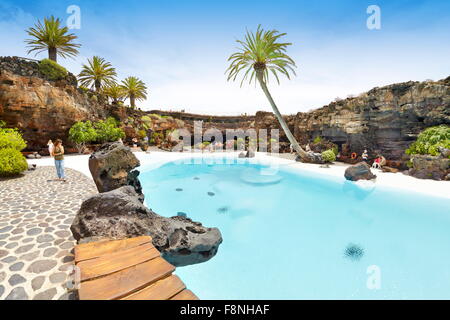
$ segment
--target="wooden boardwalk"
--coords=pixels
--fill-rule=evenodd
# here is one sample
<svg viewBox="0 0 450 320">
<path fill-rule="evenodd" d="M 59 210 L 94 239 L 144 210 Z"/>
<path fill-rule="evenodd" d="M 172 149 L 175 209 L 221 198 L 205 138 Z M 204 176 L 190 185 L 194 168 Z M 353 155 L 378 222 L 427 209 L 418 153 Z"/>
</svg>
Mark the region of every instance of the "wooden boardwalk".
<svg viewBox="0 0 450 320">
<path fill-rule="evenodd" d="M 159 251 L 153 246 L 151 237 L 147 236 L 140 237 L 122 240 L 104 241 L 83 244 L 75 246 L 75 263 L 80 269 L 81 284 L 79 290 L 79 300 L 198 300 L 198 299 L 174 273 L 175 267 L 162 258 Z"/>
</svg>

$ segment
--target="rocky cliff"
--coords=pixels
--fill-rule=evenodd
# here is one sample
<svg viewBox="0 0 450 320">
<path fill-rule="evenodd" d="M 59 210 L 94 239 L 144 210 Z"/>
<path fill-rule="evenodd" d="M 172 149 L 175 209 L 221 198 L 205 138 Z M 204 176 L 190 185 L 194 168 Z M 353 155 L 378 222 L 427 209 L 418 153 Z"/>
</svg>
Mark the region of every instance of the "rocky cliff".
<svg viewBox="0 0 450 320">
<path fill-rule="evenodd" d="M 60 138 L 67 142 L 68 130 L 77 121 L 89 119 L 93 120 L 106 117 L 107 109 L 77 89 L 76 82 L 73 77 L 58 81 L 50 81 L 41 76 L 37 70 L 37 63 L 3 58 L 0 61 L 0 119 L 6 122 L 8 126 L 19 128 L 23 133 L 25 139 L 28 143 L 28 149 L 35 150 L 45 149 L 48 140 Z"/>
<path fill-rule="evenodd" d="M 373 89 L 357 97 L 334 102 L 322 108 L 306 113 L 298 113 L 294 120 L 294 134 L 300 143 L 306 144 L 318 135 L 339 145 L 341 152 L 355 152 L 360 153 L 366 148 L 372 156 L 379 152 L 391 160 L 400 160 L 404 156 L 404 152 L 422 130 L 428 127 L 441 124 L 450 124 L 450 77 L 440 81 L 412 82 L 401 83 Z"/>
<path fill-rule="evenodd" d="M 0 58 L 0 120 L 6 121 L 8 126 L 21 128 L 31 150 L 39 150 L 45 147 L 47 140 L 59 138 L 66 140 L 71 125 L 76 121 L 101 119 L 111 115 L 120 120 L 128 138 L 138 137 L 144 127 L 157 132 L 165 132 L 179 128 L 185 128 L 193 132 L 193 121 L 203 121 L 203 129 L 216 128 L 222 132 L 225 139 L 226 129 L 280 129 L 278 122 L 271 112 L 259 112 L 254 116 L 245 116 L 223 117 L 175 112 L 157 111 L 146 112 L 119 106 L 109 106 L 98 103 L 94 96 L 84 93 L 76 87 L 76 79 L 71 75 L 60 81 L 50 81 L 40 74 L 36 63 L 13 58 Z M 337 144 L 342 155 L 347 157 L 353 152 L 360 154 L 367 148 L 371 157 L 381 152 L 388 160 L 402 160 L 404 151 L 423 129 L 433 125 L 450 124 L 450 77 L 440 81 L 412 82 L 401 83 L 373 89 L 357 97 L 333 102 L 328 105 L 313 111 L 285 117 L 286 121 L 300 143 L 305 145 L 318 136 Z M 280 130 L 281 151 L 287 151 L 290 146 L 282 130 Z M 150 121 L 143 120 L 143 116 L 151 117 Z"/>
</svg>

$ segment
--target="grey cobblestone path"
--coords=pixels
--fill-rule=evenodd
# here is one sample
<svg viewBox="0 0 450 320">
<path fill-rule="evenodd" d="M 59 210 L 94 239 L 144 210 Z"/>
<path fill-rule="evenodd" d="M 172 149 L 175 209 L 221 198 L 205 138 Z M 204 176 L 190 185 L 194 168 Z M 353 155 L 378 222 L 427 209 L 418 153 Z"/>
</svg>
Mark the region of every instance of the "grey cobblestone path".
<svg viewBox="0 0 450 320">
<path fill-rule="evenodd" d="M 0 300 L 11 299 L 27 300 L 32 299 L 46 300 L 53 299 L 72 299 L 76 296 L 68 290 L 65 284 L 70 278 L 69 274 L 73 261 L 73 250 L 75 242 L 69 229 L 73 219 L 83 200 L 97 192 L 93 181 L 81 173 L 71 169 L 66 168 L 67 182 L 55 181 L 55 167 L 39 167 L 34 171 L 27 172 L 22 176 L 17 178 L 0 180 Z"/>
</svg>

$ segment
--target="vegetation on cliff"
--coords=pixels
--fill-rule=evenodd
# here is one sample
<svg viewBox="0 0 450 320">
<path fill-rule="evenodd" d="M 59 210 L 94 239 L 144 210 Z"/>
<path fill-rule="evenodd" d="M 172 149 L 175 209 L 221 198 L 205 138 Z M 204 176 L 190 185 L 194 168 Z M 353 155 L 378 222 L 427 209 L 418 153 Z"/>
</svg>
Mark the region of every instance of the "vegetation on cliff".
<svg viewBox="0 0 450 320">
<path fill-rule="evenodd" d="M 69 140 L 73 142 L 76 146 L 80 154 L 83 152 L 85 148 L 87 143 L 100 142 L 98 143 L 112 142 L 116 141 L 120 139 L 125 138 L 125 132 L 120 128 L 117 120 L 110 116 L 107 120 L 101 120 L 93 123 L 90 121 L 83 121 L 77 122 L 73 125 L 69 131 Z"/>
<path fill-rule="evenodd" d="M 46 78 L 50 80 L 55 81 L 63 79 L 68 75 L 68 71 L 63 67 L 54 61 L 49 59 L 44 59 L 40 61 L 39 66 L 39 70 Z"/>
<path fill-rule="evenodd" d="M 0 121 L 0 177 L 8 177 L 17 175 L 23 171 L 27 170 L 28 166 L 25 158 L 20 151 L 26 147 L 26 143 L 19 131 L 16 129 L 4 128 L 5 123 L 2 121 Z"/>
<path fill-rule="evenodd" d="M 61 20 L 52 16 L 49 18 L 45 18 L 43 23 L 39 21 L 32 27 L 27 30 L 27 34 L 32 38 L 25 41 L 30 49 L 27 54 L 29 54 L 34 52 L 36 55 L 42 52 L 48 51 L 49 60 L 57 61 L 57 57 L 58 55 L 64 58 L 69 57 L 74 57 L 79 53 L 77 49 L 82 45 L 72 42 L 78 37 L 73 34 L 68 34 L 68 27 L 61 27 Z"/>
<path fill-rule="evenodd" d="M 437 156 L 441 153 L 439 149 L 442 148 L 446 149 L 450 149 L 450 126 L 446 125 L 441 125 L 428 128 L 419 134 L 417 141 L 411 144 L 411 145 L 406 151 L 407 154 L 412 155 L 416 154 Z"/>
</svg>

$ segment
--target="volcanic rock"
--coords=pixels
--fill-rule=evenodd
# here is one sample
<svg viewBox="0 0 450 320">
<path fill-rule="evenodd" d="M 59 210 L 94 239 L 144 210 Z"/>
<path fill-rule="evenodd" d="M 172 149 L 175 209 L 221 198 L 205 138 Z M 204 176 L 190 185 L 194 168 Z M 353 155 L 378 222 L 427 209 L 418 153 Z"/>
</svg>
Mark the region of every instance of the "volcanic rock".
<svg viewBox="0 0 450 320">
<path fill-rule="evenodd" d="M 133 169 L 140 166 L 140 162 L 127 146 L 120 142 L 105 143 L 99 150 L 93 153 L 89 159 L 89 168 L 97 188 L 100 193 L 114 190 L 123 186 L 130 185 L 135 189 L 142 202 L 144 197 L 139 179 L 138 180 L 139 171 Z"/>
<path fill-rule="evenodd" d="M 222 241 L 221 232 L 216 228 L 207 228 L 188 218 L 180 216 L 169 218 L 162 217 L 145 207 L 139 200 L 139 196 L 132 186 L 125 186 L 118 189 L 96 195 L 84 201 L 73 222 L 71 229 L 75 240 L 90 239 L 121 239 L 147 235 L 152 236 L 154 246 L 160 251 L 165 259 L 176 266 L 184 266 L 203 262 L 212 258 L 217 252 L 218 248 Z"/>
<path fill-rule="evenodd" d="M 375 176 L 371 171 L 370 168 L 367 163 L 363 162 L 358 163 L 358 164 L 348 167 L 345 172 L 345 177 L 346 179 L 351 181 L 366 180 L 371 180 L 376 178 L 376 174 Z"/>
</svg>

